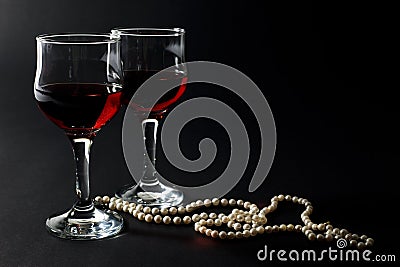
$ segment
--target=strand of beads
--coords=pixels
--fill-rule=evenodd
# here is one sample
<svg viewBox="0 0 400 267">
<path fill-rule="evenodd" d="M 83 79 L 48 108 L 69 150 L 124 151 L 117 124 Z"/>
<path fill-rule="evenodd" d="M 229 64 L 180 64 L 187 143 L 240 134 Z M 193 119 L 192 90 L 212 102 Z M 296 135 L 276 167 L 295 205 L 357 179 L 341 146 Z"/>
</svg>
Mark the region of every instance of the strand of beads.
<svg viewBox="0 0 400 267">
<path fill-rule="evenodd" d="M 95 199 L 95 205 L 102 205 L 112 210 L 122 211 L 131 214 L 140 221 L 177 225 L 194 223 L 194 230 L 200 233 L 211 237 L 224 239 L 245 238 L 261 234 L 287 231 L 292 232 L 301 232 L 310 240 L 327 241 L 329 242 L 342 239 L 348 241 L 350 245 L 360 249 L 372 246 L 375 240 L 364 235 L 359 236 L 351 233 L 345 229 L 334 228 L 329 222 L 317 224 L 311 221 L 310 216 L 313 212 L 313 208 L 310 202 L 306 199 L 288 195 L 278 195 L 271 198 L 271 204 L 265 207 L 260 210 L 256 204 L 241 200 L 218 198 L 210 199 L 198 200 L 187 205 L 183 206 L 164 208 L 153 208 L 140 204 L 130 203 L 118 198 L 106 196 L 101 197 L 97 196 Z M 301 219 L 305 225 L 282 224 L 280 225 L 267 225 L 267 215 L 278 209 L 278 202 L 286 201 L 306 206 L 301 215 Z M 199 213 L 194 213 L 195 210 L 202 208 L 219 207 L 217 206 L 227 207 L 228 206 L 233 208 L 229 214 L 221 213 L 220 214 L 203 212 Z M 224 225 L 229 229 L 228 231 L 213 229 L 213 226 L 220 227 Z"/>
</svg>

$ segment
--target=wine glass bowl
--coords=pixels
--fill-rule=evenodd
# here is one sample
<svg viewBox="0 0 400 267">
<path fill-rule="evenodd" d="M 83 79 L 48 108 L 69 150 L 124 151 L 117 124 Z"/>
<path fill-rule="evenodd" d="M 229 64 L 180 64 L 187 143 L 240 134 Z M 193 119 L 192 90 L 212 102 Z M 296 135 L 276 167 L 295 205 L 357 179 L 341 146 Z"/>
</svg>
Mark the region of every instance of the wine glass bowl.
<svg viewBox="0 0 400 267">
<path fill-rule="evenodd" d="M 65 132 L 69 139 L 73 149 L 76 166 L 75 188 L 78 199 L 72 208 L 60 214 L 53 215 L 46 220 L 47 231 L 60 238 L 84 240 L 104 238 L 118 234 L 123 226 L 123 218 L 115 212 L 95 208 L 90 194 L 89 177 L 90 148 L 94 138 L 100 129 L 117 113 L 121 106 L 122 74 L 121 62 L 119 57 L 120 41 L 118 37 L 108 34 L 70 34 L 41 35 L 37 37 L 37 64 L 34 85 L 34 96 L 38 106 L 45 116 Z"/>
<path fill-rule="evenodd" d="M 173 206 L 182 203 L 183 199 L 183 192 L 160 182 L 158 173 L 155 167 L 157 130 L 160 120 L 165 116 L 166 112 L 174 106 L 186 90 L 187 71 L 184 62 L 185 49 L 184 42 L 185 30 L 178 28 L 167 29 L 147 28 L 118 28 L 111 31 L 114 34 L 121 37 L 121 58 L 123 65 L 123 70 L 124 76 L 122 102 L 127 108 L 132 108 L 139 117 L 145 112 L 149 115 L 142 118 L 142 125 L 144 141 L 144 170 L 142 176 L 136 185 L 129 184 L 120 189 L 115 195 L 118 197 L 128 201 L 156 207 Z M 181 85 L 169 91 L 160 98 L 154 106 L 150 106 L 146 105 L 146 99 L 142 98 L 140 103 L 131 102 L 132 97 L 140 86 L 148 79 L 160 71 L 167 68 L 171 71 L 163 72 L 163 76 L 160 81 L 165 82 L 166 87 L 170 80 L 179 79 Z"/>
</svg>

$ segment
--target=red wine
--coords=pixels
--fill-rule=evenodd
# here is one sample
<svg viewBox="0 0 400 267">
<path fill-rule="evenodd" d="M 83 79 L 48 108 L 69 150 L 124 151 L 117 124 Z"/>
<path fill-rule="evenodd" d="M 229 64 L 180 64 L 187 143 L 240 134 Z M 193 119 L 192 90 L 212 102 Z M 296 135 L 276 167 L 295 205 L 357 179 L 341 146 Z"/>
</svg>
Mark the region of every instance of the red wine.
<svg viewBox="0 0 400 267">
<path fill-rule="evenodd" d="M 59 83 L 46 85 L 35 89 L 35 97 L 40 108 L 45 115 L 58 126 L 68 132 L 76 133 L 95 132 L 107 123 L 118 111 L 121 105 L 121 87 L 114 86 L 110 85 L 89 83 Z"/>
<path fill-rule="evenodd" d="M 166 86 L 168 80 L 176 79 L 180 79 L 180 85 L 177 87 L 172 89 L 162 96 L 156 104 L 151 110 L 152 113 L 159 113 L 165 111 L 181 97 L 184 92 L 186 88 L 187 77 L 183 74 L 172 72 L 165 75 L 161 80 L 166 82 Z M 122 100 L 123 104 L 128 104 L 136 91 L 146 80 L 158 72 L 154 70 L 125 70 L 124 75 L 123 91 Z M 151 108 L 146 107 L 146 103 L 135 103 L 134 108 L 140 111 L 149 111 Z"/>
</svg>

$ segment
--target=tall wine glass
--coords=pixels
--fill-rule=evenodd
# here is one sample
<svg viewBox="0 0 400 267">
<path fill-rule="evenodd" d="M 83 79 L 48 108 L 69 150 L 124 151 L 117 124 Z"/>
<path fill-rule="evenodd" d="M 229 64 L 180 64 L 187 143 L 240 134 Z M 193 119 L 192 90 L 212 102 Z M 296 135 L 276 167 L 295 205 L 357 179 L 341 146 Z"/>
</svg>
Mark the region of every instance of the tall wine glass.
<svg viewBox="0 0 400 267">
<path fill-rule="evenodd" d="M 167 80 L 174 79 L 179 79 L 181 85 L 165 94 L 152 108 L 146 107 L 145 103 L 137 103 L 127 108 L 133 108 L 139 116 L 141 111 L 145 110 L 150 112 L 148 117 L 142 121 L 145 147 L 144 171 L 140 180 L 136 185 L 128 184 L 115 194 L 116 196 L 128 201 L 139 203 L 151 206 L 171 206 L 180 204 L 183 199 L 183 193 L 178 190 L 161 183 L 158 177 L 159 175 L 155 168 L 157 127 L 160 121 L 168 110 L 181 96 L 184 92 L 186 87 L 186 70 L 183 64 L 184 60 L 184 30 L 179 28 L 167 29 L 145 28 L 118 28 L 111 31 L 121 37 L 121 57 L 123 64 L 124 77 L 123 90 L 123 104 L 128 105 L 132 97 L 136 91 L 146 80 L 159 71 L 172 66 L 172 70 L 163 79 Z"/>
<path fill-rule="evenodd" d="M 71 143 L 76 164 L 76 187 L 77 201 L 68 211 L 49 217 L 45 223 L 48 231 L 58 237 L 70 239 L 98 239 L 115 235 L 123 228 L 123 218 L 115 212 L 95 208 L 90 194 L 89 183 L 89 162 L 90 150 L 93 140 L 97 133 L 118 111 L 121 105 L 121 81 L 122 73 L 119 49 L 120 45 L 119 38 L 108 34 L 57 34 L 55 35 L 42 35 L 37 37 L 37 66 L 34 84 L 34 95 L 39 108 L 51 121 L 64 130 Z"/>
</svg>

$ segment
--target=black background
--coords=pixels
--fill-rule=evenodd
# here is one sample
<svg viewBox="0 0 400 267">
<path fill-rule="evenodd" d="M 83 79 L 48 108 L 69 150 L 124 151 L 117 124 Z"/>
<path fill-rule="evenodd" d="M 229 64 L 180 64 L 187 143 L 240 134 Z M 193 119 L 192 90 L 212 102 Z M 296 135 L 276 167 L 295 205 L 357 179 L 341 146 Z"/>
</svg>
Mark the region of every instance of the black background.
<svg viewBox="0 0 400 267">
<path fill-rule="evenodd" d="M 36 50 L 34 36 L 52 32 L 107 32 L 114 27 L 182 27 L 186 29 L 187 61 L 205 60 L 223 63 L 236 68 L 250 77 L 264 93 L 274 114 L 278 140 L 275 160 L 266 181 L 255 193 L 248 193 L 247 189 L 257 158 L 258 134 L 249 118 L 253 152 L 246 175 L 227 196 L 250 200 L 261 205 L 267 204 L 272 196 L 282 193 L 306 197 L 315 205 L 312 219 L 317 222 L 329 220 L 336 226 L 346 228 L 353 232 L 369 235 L 375 239 L 374 254 L 398 254 L 397 240 L 398 232 L 394 216 L 398 211 L 396 200 L 398 188 L 394 183 L 398 176 L 399 148 L 399 113 L 396 92 L 399 82 L 390 82 L 394 75 L 393 39 L 397 33 L 391 28 L 394 23 L 393 7 L 363 2 L 285 1 L 235 1 L 186 1 L 176 0 L 154 1 L 56 1 L 0 0 L 0 124 L 0 201 L 2 205 L 0 216 L 0 266 L 42 266 L 55 265 L 100 266 L 126 264 L 139 266 L 168 265 L 263 265 L 269 262 L 257 262 L 256 253 L 266 245 L 271 249 L 296 249 L 326 248 L 328 244 L 307 242 L 302 234 L 282 233 L 235 241 L 212 240 L 195 233 L 191 227 L 159 226 L 136 222 L 134 218 L 125 215 L 127 226 L 123 234 L 115 238 L 100 241 L 78 242 L 59 240 L 49 235 L 44 228 L 45 218 L 52 213 L 70 207 L 74 200 L 73 161 L 67 138 L 39 112 L 32 95 Z M 111 194 L 122 185 L 131 182 L 121 152 L 119 115 L 98 136 L 93 148 L 91 185 L 93 194 Z M 207 175 L 200 177 L 211 177 L 225 166 L 228 145 L 217 141 L 226 141 L 226 135 L 216 124 L 206 130 L 194 121 L 182 137 L 182 150 L 191 158 L 197 155 L 197 141 L 206 136 L 215 137 L 222 153 Z M 270 216 L 270 223 L 299 223 L 300 209 L 286 205 Z M 185 176 L 170 167 L 160 151 L 158 165 L 161 172 L 185 183 Z M 185 97 L 206 94 L 202 92 L 194 90 Z"/>
</svg>

